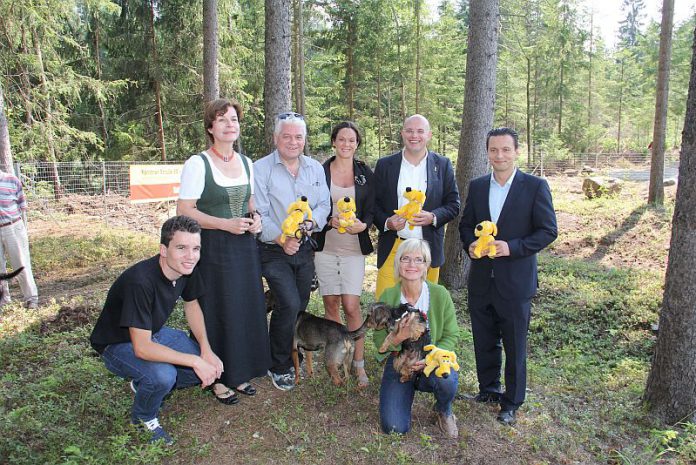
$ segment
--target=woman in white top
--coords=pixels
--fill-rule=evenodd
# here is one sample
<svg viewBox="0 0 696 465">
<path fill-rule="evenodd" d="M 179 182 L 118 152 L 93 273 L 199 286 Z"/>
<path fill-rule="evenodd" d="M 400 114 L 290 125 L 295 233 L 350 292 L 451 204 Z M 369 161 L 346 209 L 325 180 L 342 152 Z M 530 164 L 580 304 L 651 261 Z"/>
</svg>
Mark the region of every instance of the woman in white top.
<svg viewBox="0 0 696 465">
<path fill-rule="evenodd" d="M 224 371 L 220 379 L 211 388 L 220 403 L 237 404 L 238 398 L 233 390 L 246 395 L 255 395 L 257 390 L 248 382 L 253 378 L 265 375 L 270 365 L 270 351 L 261 272 L 260 256 L 254 234 L 261 232 L 261 218 L 255 211 L 253 193 L 253 166 L 250 159 L 234 150 L 233 145 L 240 135 L 241 108 L 235 100 L 219 99 L 207 104 L 204 115 L 205 131 L 211 143 L 209 149 L 191 157 L 186 161 L 182 174 L 177 213 L 192 217 L 200 223 L 202 230 L 199 269 L 205 288 L 205 293 L 199 300 L 205 319 L 206 328 L 211 347 L 224 363 Z"/>
</svg>

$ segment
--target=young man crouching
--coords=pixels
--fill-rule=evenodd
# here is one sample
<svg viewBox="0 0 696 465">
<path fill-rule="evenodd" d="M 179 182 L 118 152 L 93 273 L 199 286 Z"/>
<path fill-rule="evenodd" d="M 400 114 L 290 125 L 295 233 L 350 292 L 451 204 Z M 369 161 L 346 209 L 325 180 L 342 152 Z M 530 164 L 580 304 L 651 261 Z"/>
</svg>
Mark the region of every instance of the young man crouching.
<svg viewBox="0 0 696 465">
<path fill-rule="evenodd" d="M 200 258 L 200 225 L 194 220 L 185 216 L 177 216 L 167 220 L 162 226 L 159 255 L 139 262 L 122 273 L 109 290 L 104 307 L 90 338 L 91 345 L 101 356 L 107 369 L 121 378 L 131 379 L 131 388 L 135 393 L 131 416 L 132 423 L 141 427 L 151 434 L 151 442 L 162 439 L 168 446 L 175 442 L 159 424 L 158 415 L 163 399 L 171 390 L 201 384 L 204 388 L 218 378 L 223 370 L 223 364 L 210 348 L 198 299 L 204 291 L 194 269 Z M 183 298 L 186 317 L 195 341 L 183 331 L 164 326 L 172 312 L 179 297 Z"/>
</svg>

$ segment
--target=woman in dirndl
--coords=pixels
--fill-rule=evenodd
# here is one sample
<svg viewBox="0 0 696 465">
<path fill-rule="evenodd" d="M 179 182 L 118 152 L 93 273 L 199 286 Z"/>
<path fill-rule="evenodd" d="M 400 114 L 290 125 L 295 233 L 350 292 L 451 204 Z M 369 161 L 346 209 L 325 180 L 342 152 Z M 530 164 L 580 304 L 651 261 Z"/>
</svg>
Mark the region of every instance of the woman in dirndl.
<svg viewBox="0 0 696 465">
<path fill-rule="evenodd" d="M 205 131 L 211 145 L 208 149 L 191 157 L 186 161 L 182 172 L 177 214 L 190 216 L 200 223 L 202 230 L 199 269 L 205 288 L 205 293 L 199 300 L 204 316 L 208 338 L 212 349 L 223 360 L 224 372 L 211 389 L 216 398 L 224 404 L 236 404 L 239 400 L 237 393 L 252 396 L 257 393 L 250 380 L 265 375 L 271 363 L 261 270 L 260 256 L 255 237 L 261 230 L 261 218 L 255 210 L 253 191 L 253 165 L 250 159 L 234 150 L 234 144 L 240 135 L 241 106 L 234 100 L 218 99 L 207 104 L 204 114 Z"/>
</svg>

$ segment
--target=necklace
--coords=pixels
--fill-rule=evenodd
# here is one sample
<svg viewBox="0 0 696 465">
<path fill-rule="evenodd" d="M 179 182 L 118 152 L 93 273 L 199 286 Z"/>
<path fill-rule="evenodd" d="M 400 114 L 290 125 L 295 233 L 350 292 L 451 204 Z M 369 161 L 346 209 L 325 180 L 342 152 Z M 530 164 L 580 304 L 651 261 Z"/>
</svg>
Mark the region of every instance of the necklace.
<svg viewBox="0 0 696 465">
<path fill-rule="evenodd" d="M 230 156 L 221 154 L 218 150 L 216 150 L 214 146 L 211 146 L 210 150 L 218 157 L 224 162 L 228 162 L 232 159 L 231 158 Z"/>
</svg>

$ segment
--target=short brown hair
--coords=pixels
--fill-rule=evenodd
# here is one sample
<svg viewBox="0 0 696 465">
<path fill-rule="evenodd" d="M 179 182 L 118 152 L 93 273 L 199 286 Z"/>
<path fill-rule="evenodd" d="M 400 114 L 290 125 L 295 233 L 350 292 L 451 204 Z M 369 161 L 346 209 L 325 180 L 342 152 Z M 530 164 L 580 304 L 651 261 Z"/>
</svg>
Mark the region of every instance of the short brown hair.
<svg viewBox="0 0 696 465">
<path fill-rule="evenodd" d="M 223 115 L 228 111 L 230 106 L 236 110 L 238 120 L 241 121 L 242 115 L 241 105 L 235 99 L 217 99 L 207 103 L 204 110 L 204 127 L 206 136 L 210 143 L 215 143 L 214 139 L 212 135 L 208 130 L 211 129 L 214 122 L 218 117 Z"/>
</svg>

